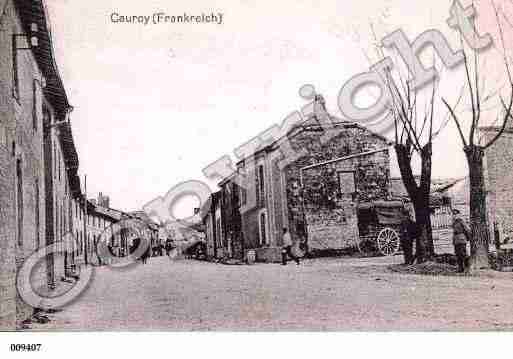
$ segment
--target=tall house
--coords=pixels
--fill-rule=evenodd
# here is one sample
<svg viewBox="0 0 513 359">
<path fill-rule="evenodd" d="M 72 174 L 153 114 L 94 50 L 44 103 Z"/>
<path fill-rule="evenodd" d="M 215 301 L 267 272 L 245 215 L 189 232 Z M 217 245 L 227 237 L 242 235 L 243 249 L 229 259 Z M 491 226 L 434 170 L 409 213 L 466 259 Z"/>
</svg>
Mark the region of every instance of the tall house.
<svg viewBox="0 0 513 359">
<path fill-rule="evenodd" d="M 71 109 L 55 61 L 49 24 L 46 10 L 43 1 L 20 1 L 6 0 L 1 2 L 0 13 L 0 103 L 0 329 L 13 329 L 32 314 L 33 309 L 22 301 L 15 289 L 16 272 L 28 256 L 44 246 L 61 240 L 71 225 L 72 198 L 80 192 L 77 173 L 78 159 L 73 142 L 69 120 Z M 64 266 L 58 264 L 53 255 L 48 255 L 40 271 L 35 273 L 34 285 L 52 291 Z"/>
</svg>

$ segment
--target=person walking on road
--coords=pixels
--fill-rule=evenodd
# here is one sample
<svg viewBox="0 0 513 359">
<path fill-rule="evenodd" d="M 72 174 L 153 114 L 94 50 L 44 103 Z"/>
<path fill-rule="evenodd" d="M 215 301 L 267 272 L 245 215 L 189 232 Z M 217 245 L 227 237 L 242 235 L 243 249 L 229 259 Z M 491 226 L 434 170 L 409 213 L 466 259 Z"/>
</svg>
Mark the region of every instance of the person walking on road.
<svg viewBox="0 0 513 359">
<path fill-rule="evenodd" d="M 469 230 L 466 224 L 461 215 L 459 210 L 455 209 L 452 213 L 453 213 L 453 244 L 458 266 L 458 272 L 462 273 L 466 270 L 468 266 L 467 253 L 467 243 L 470 238 Z"/>
<path fill-rule="evenodd" d="M 298 266 L 300 263 L 300 259 L 292 253 L 292 248 L 293 244 L 290 233 L 288 232 L 287 228 L 283 228 L 283 247 L 281 252 L 282 256 L 282 265 L 286 265 L 287 263 L 287 256 L 288 256 L 295 261 Z"/>
</svg>

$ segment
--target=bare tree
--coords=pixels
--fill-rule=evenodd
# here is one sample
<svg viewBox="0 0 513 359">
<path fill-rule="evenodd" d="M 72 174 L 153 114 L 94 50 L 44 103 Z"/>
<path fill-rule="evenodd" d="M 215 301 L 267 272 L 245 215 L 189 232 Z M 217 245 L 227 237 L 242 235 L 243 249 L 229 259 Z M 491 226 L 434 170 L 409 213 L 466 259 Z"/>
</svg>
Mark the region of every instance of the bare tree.
<svg viewBox="0 0 513 359">
<path fill-rule="evenodd" d="M 435 254 L 432 231 L 430 201 L 432 174 L 433 139 L 446 127 L 448 116 L 435 130 L 435 104 L 437 96 L 439 81 L 434 81 L 431 88 L 423 89 L 417 89 L 412 86 L 411 78 L 404 78 L 402 70 L 398 69 L 393 72 L 387 71 L 383 81 L 386 85 L 391 101 L 389 108 L 389 114 L 392 118 L 394 123 L 393 129 L 394 131 L 393 142 L 402 181 L 415 211 L 415 219 L 419 229 L 419 236 L 416 240 L 416 249 L 415 258 L 419 264 L 433 258 Z M 375 48 L 378 55 L 381 59 L 385 58 L 383 47 L 379 43 L 371 23 L 373 35 L 376 41 Z M 420 159 L 420 178 L 414 174 L 414 163 L 416 159 Z M 435 58 L 433 56 L 433 64 L 436 68 Z M 398 63 L 396 53 L 394 63 Z"/>
<path fill-rule="evenodd" d="M 497 110 L 497 118 L 500 123 L 496 134 L 487 143 L 483 143 L 478 140 L 478 133 L 481 123 L 481 117 L 483 110 L 483 102 L 490 96 L 482 97 L 480 86 L 479 51 L 473 51 L 473 62 L 468 56 L 461 40 L 464 54 L 465 80 L 471 106 L 470 115 L 458 115 L 455 106 L 451 106 L 444 97 L 442 100 L 447 108 L 459 134 L 468 164 L 470 187 L 471 261 L 472 268 L 489 268 L 488 256 L 490 236 L 487 217 L 485 180 L 484 173 L 484 158 L 486 150 L 495 144 L 505 131 L 508 123 L 508 119 L 512 118 L 511 111 L 513 103 L 513 84 L 505 49 L 503 32 L 497 9 L 492 1 L 496 17 L 503 50 L 503 58 L 510 92 L 507 104 L 499 93 L 501 108 Z M 470 128 L 465 136 L 464 125 Z"/>
</svg>

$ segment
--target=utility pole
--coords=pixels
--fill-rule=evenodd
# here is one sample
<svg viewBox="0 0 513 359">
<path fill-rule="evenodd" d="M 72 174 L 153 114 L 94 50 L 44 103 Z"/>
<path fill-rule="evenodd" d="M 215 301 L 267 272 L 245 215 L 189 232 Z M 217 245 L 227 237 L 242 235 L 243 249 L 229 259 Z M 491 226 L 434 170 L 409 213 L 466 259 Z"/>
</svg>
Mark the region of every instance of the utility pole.
<svg viewBox="0 0 513 359">
<path fill-rule="evenodd" d="M 84 219 L 83 223 L 84 233 L 84 255 L 85 263 L 87 266 L 88 262 L 88 244 L 87 223 L 88 219 L 87 214 L 88 216 L 87 207 L 88 203 L 87 196 L 87 175 L 84 175 L 84 196 L 85 200 L 84 207 Z"/>
</svg>

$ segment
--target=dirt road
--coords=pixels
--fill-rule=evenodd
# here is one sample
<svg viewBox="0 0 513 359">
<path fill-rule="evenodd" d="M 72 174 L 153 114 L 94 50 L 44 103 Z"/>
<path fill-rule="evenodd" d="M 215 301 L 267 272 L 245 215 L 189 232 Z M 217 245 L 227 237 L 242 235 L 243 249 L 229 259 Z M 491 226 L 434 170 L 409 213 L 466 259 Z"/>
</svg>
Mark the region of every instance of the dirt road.
<svg viewBox="0 0 513 359">
<path fill-rule="evenodd" d="M 387 271 L 387 264 L 398 262 L 402 259 L 398 256 L 391 258 L 363 259 L 321 259 L 305 261 L 300 267 L 292 263 L 285 267 L 277 264 L 225 265 L 194 261 L 171 261 L 164 257 L 152 258 L 147 265 L 141 265 L 126 271 L 103 268 L 97 269 L 96 275 L 89 288 L 76 302 L 58 313 L 49 316 L 52 320 L 49 324 L 31 326 L 36 330 L 240 330 L 493 330 L 513 329 L 513 274 L 497 279 L 459 277 L 407 275 Z"/>
</svg>

